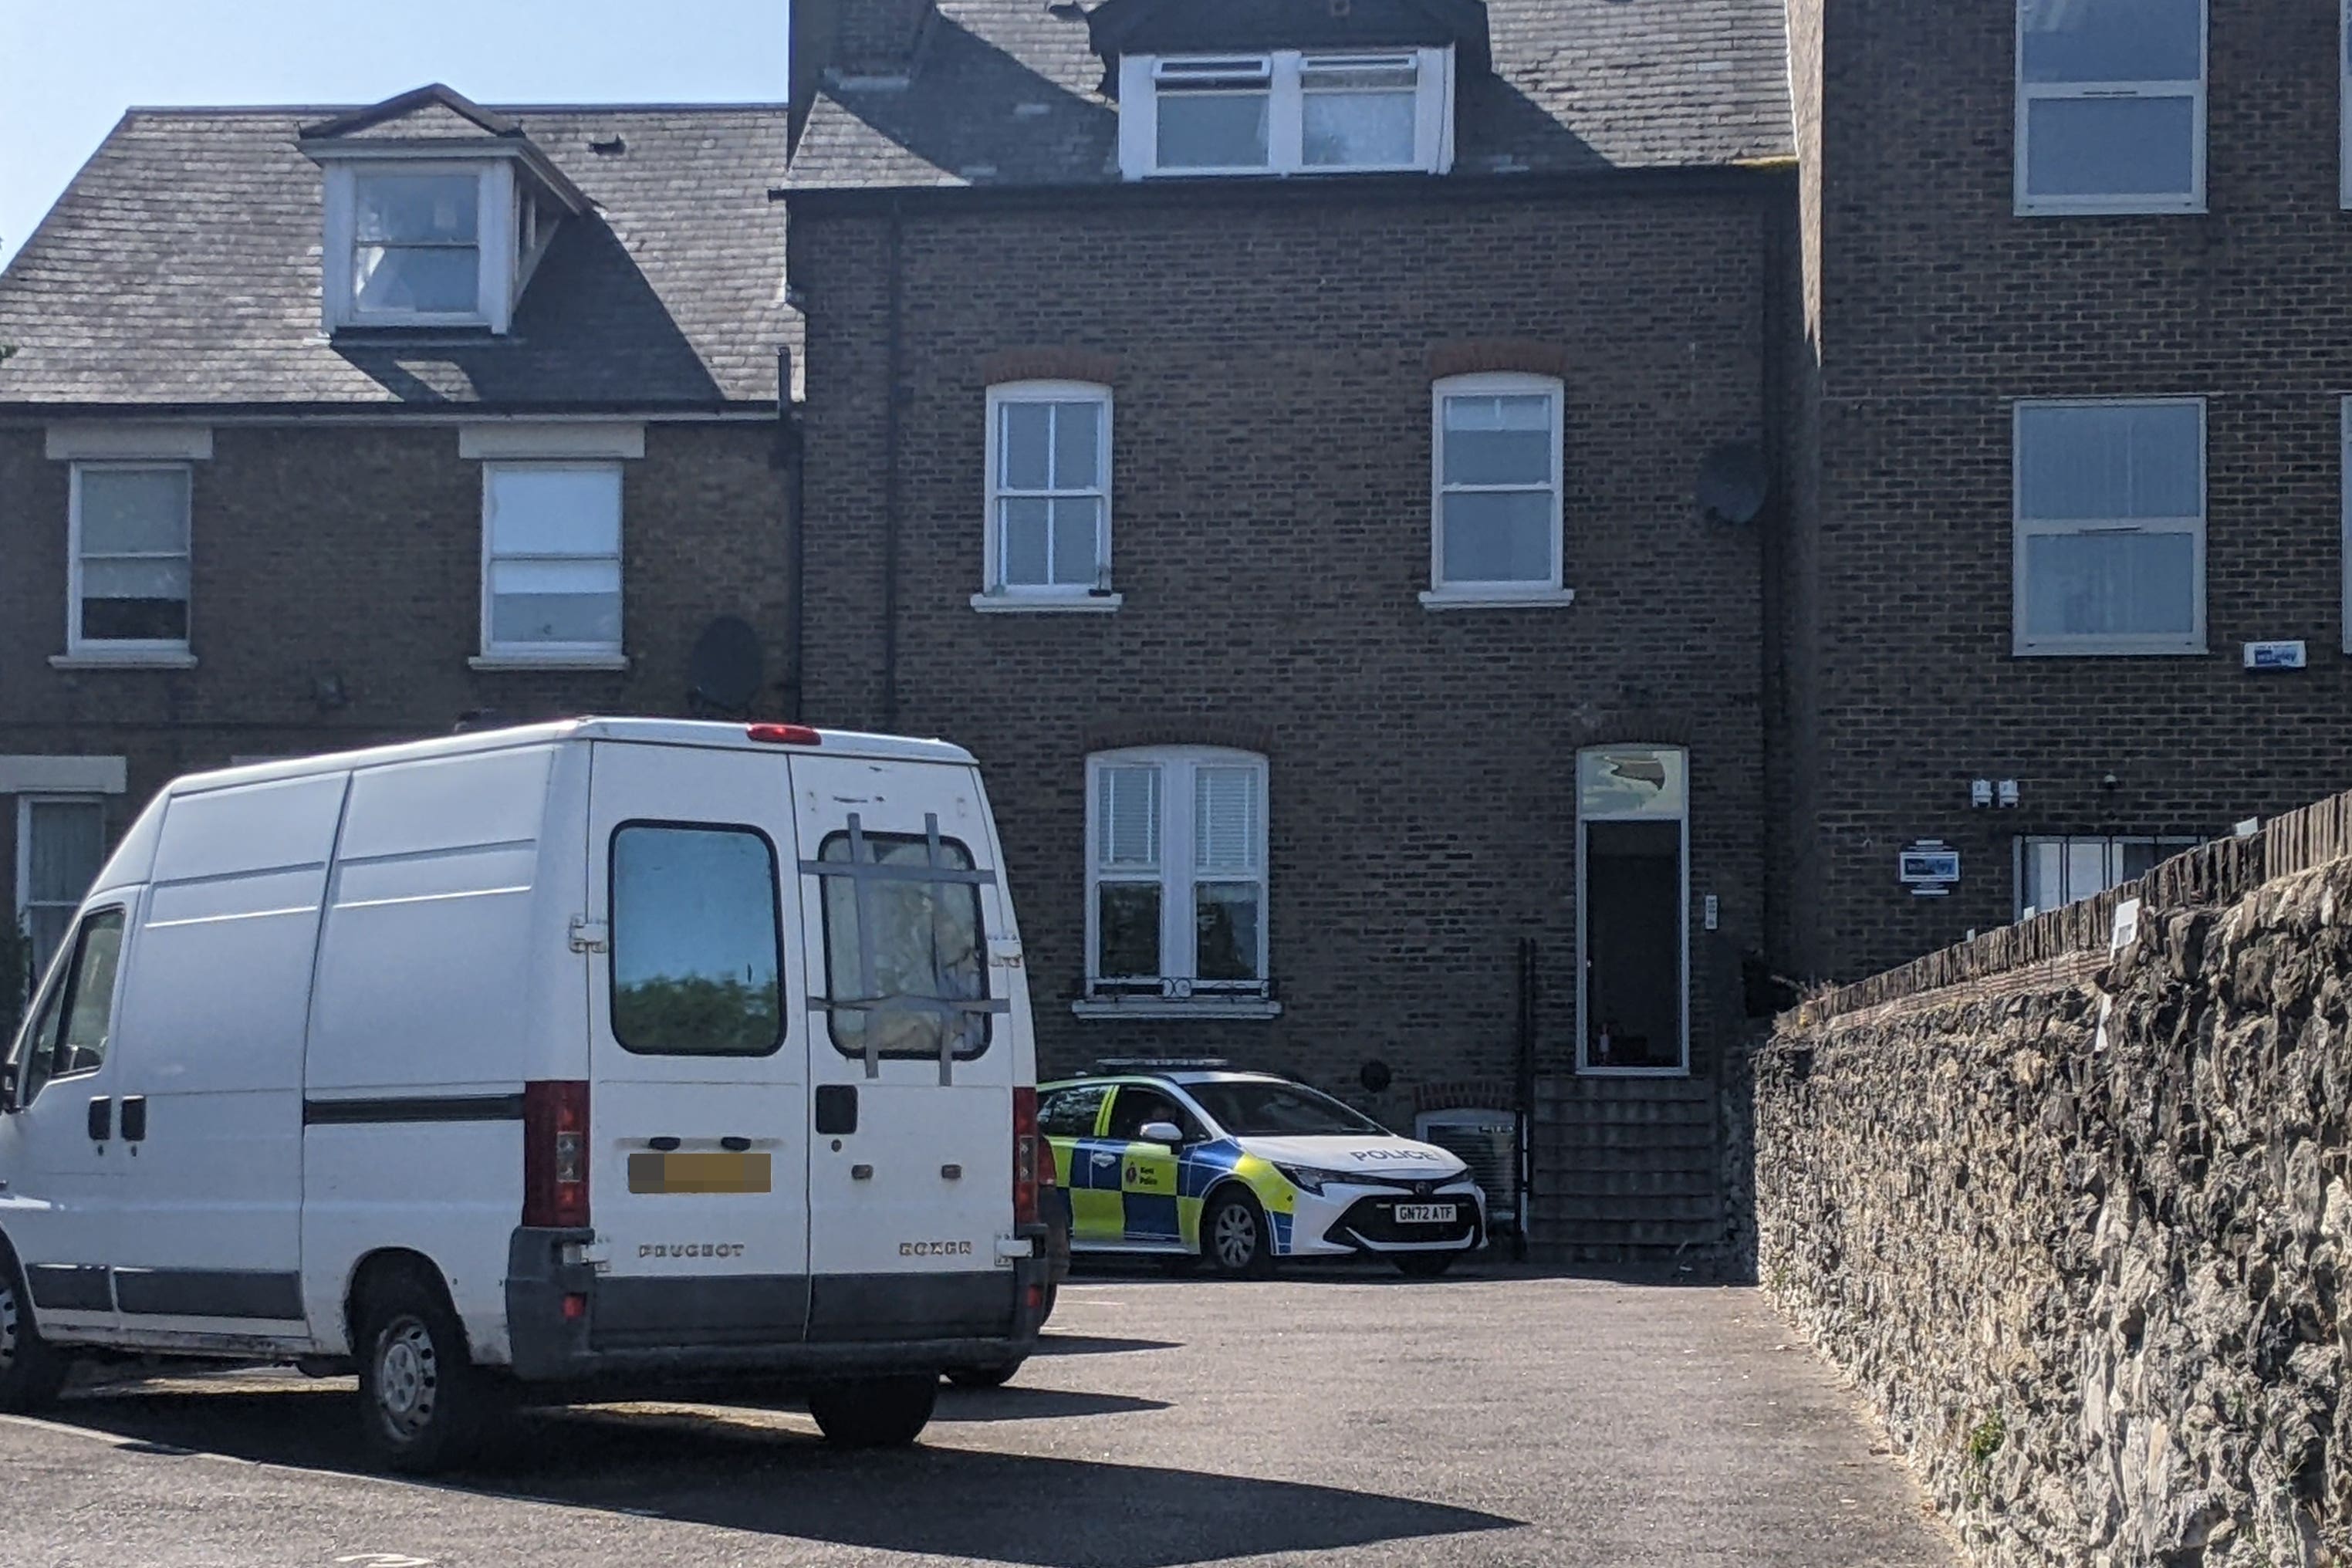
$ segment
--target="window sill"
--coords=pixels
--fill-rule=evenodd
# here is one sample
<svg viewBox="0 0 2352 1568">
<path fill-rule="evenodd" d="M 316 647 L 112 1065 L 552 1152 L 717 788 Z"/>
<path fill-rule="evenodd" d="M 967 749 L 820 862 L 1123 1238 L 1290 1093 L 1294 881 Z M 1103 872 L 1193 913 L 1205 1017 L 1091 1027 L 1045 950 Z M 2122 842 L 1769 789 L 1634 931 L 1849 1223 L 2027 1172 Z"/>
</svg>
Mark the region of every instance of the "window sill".
<svg viewBox="0 0 2352 1568">
<path fill-rule="evenodd" d="M 625 654 L 558 655 L 525 654 L 492 654 L 470 657 L 467 661 L 469 668 L 480 671 L 626 671 L 630 667 L 630 659 Z"/>
<path fill-rule="evenodd" d="M 2137 646 L 2127 644 L 2084 643 L 2074 645 L 2012 645 L 2012 657 L 2019 658 L 2184 658 L 2209 657 L 2210 649 L 2204 645 Z"/>
<path fill-rule="evenodd" d="M 974 594 L 969 601 L 972 609 L 984 614 L 1108 614 L 1117 611 L 1123 604 L 1123 595 L 1114 593 L 1076 596 L 1028 595 L 1010 594 Z"/>
<path fill-rule="evenodd" d="M 1127 999 L 1083 999 L 1071 1002 L 1071 1011 L 1077 1018 L 1096 1020 L 1123 1018 L 1155 1020 L 1192 1019 L 1271 1019 L 1281 1016 L 1281 1003 L 1268 999 L 1243 998 L 1214 998 L 1175 999 L 1151 997 Z"/>
<path fill-rule="evenodd" d="M 193 653 L 161 651 L 111 653 L 108 652 L 82 651 L 50 657 L 47 661 L 51 668 L 61 670 L 118 669 L 191 669 L 197 666 L 197 658 Z"/>
<path fill-rule="evenodd" d="M 2016 205 L 2014 215 L 2022 217 L 2204 216 L 2209 210 L 2203 199 L 2132 198 L 2116 201 L 2050 199 L 2022 200 Z"/>
<path fill-rule="evenodd" d="M 1421 592 L 1419 600 L 1423 608 L 1433 611 L 1452 610 L 1565 606 L 1575 602 L 1574 589 L 1561 588 L 1522 592 L 1433 590 Z"/>
</svg>

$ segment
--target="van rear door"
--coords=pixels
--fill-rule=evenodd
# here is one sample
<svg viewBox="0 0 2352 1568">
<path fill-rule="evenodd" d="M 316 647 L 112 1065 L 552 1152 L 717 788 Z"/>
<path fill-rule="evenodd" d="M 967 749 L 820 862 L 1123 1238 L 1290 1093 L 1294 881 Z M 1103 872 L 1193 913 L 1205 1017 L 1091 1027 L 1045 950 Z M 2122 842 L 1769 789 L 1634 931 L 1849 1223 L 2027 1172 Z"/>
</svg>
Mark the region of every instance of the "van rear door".
<svg viewBox="0 0 2352 1568">
<path fill-rule="evenodd" d="M 807 982 L 812 1000 L 806 1050 L 814 1115 L 809 1157 L 812 1341 L 1002 1335 L 1010 1329 L 1015 1287 L 1007 1259 L 1013 1245 L 1013 1089 L 1024 1079 L 1009 969 L 991 965 L 992 938 L 1010 958 L 1011 918 L 976 773 L 967 765 L 794 754 L 792 763 L 799 833 Z"/>
<path fill-rule="evenodd" d="M 782 895 L 796 880 L 785 765 L 775 755 L 604 742 L 593 746 L 590 793 L 590 924 L 579 945 L 607 950 L 591 962 L 590 1205 L 606 1261 L 591 1310 L 591 1342 L 599 1349 L 770 1343 L 801 1339 L 807 1302 L 804 1007 L 790 1005 Z"/>
</svg>

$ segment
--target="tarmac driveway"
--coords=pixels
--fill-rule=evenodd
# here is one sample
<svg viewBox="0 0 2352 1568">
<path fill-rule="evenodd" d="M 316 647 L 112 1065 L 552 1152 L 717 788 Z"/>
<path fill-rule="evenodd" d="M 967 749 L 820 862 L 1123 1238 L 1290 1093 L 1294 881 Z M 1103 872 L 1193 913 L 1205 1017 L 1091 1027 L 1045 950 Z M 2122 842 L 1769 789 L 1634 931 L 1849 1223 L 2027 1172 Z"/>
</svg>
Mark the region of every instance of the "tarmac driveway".
<svg viewBox="0 0 2352 1568">
<path fill-rule="evenodd" d="M 981 1563 L 1046 1568 L 1170 1568 L 1187 1563 L 1778 1565 L 1949 1568 L 1957 1560 L 1905 1470 L 1880 1453 L 1829 1373 L 1747 1289 L 1622 1283 L 1493 1270 L 1429 1283 L 1353 1270 L 1250 1284 L 1153 1279 L 1080 1281 L 1066 1288 L 1044 1353 L 1003 1391 L 947 1391 L 924 1444 L 911 1452 L 852 1456 L 825 1449 L 803 1413 L 762 1404 L 623 1406 L 531 1416 L 495 1467 L 436 1486 L 359 1474 L 346 1381 L 232 1373 L 115 1385 L 73 1398 L 43 1422 L 0 1419 L 11 1567 L 246 1568 L 266 1563 L 408 1568 L 478 1565 Z"/>
</svg>

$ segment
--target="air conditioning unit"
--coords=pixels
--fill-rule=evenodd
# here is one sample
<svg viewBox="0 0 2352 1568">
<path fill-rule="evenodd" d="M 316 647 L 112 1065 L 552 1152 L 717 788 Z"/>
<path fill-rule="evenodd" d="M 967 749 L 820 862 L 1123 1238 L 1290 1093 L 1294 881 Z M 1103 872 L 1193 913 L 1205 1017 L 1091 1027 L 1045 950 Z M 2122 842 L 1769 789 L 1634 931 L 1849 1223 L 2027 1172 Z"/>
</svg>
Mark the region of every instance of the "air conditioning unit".
<svg viewBox="0 0 2352 1568">
<path fill-rule="evenodd" d="M 1462 1157 L 1486 1196 L 1490 1226 L 1498 1231 L 1518 1231 L 1521 1223 L 1518 1179 L 1520 1169 L 1517 1119 L 1511 1112 L 1479 1109 L 1460 1109 L 1420 1113 L 1415 1120 L 1416 1137 Z"/>
</svg>

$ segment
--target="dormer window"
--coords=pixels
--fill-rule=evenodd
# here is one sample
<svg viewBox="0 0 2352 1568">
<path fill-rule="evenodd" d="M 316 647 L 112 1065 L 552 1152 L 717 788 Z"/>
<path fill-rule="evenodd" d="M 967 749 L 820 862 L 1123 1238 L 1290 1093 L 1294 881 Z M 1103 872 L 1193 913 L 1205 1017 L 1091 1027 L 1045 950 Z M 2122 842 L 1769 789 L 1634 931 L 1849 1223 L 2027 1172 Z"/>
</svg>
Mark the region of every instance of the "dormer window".
<svg viewBox="0 0 2352 1568">
<path fill-rule="evenodd" d="M 1386 172 L 1443 173 L 1451 164 L 1454 50 L 1444 47 L 1381 52 L 1328 53 L 1281 50 L 1257 55 L 1180 57 L 1129 55 L 1120 59 L 1120 161 L 1126 178 L 1247 174 L 1279 175 Z"/>
<path fill-rule="evenodd" d="M 588 200 L 525 135 L 520 124 L 436 85 L 302 130 L 298 145 L 321 167 L 323 180 L 322 316 L 326 330 L 428 328 L 506 331 L 524 286 L 564 215 L 586 211 Z"/>
</svg>

